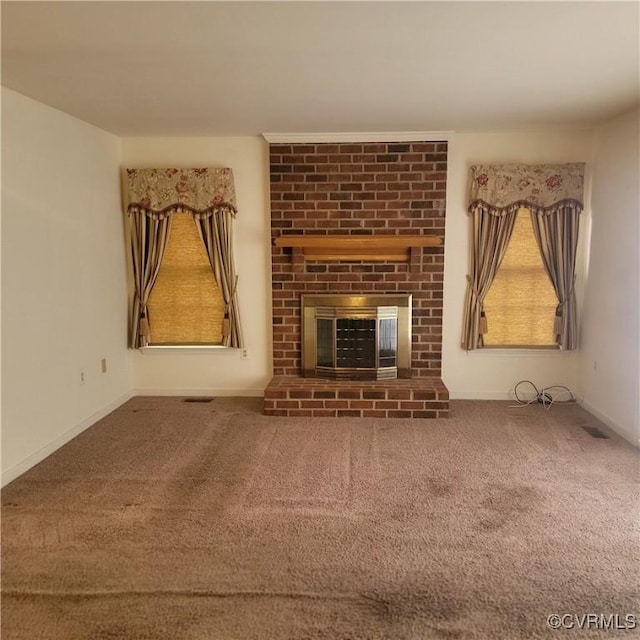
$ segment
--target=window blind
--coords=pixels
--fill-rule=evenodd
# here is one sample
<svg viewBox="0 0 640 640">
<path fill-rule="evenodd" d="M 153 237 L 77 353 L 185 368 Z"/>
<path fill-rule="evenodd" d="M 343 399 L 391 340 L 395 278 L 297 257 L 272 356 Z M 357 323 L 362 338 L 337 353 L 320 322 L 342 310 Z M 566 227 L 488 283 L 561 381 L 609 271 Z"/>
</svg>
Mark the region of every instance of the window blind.
<svg viewBox="0 0 640 640">
<path fill-rule="evenodd" d="M 529 210 L 522 208 L 518 211 L 514 228 L 505 256 L 484 302 L 484 308 L 487 321 L 487 331 L 484 335 L 484 346 L 555 346 L 554 335 L 555 310 L 558 303 L 553 287 L 546 273 L 533 231 Z"/>
<path fill-rule="evenodd" d="M 175 213 L 172 219 L 169 241 L 156 283 L 149 298 L 148 307 L 150 326 L 150 345 L 214 345 L 222 343 L 222 328 L 225 306 L 196 226 L 191 216 L 186 213 Z"/>
</svg>

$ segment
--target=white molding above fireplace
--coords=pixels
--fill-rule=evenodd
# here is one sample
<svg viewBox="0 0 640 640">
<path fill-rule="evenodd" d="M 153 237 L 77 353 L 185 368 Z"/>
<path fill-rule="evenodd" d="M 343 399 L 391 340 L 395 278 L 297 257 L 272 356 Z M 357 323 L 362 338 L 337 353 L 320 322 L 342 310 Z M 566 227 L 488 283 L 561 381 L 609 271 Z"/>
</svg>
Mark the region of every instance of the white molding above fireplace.
<svg viewBox="0 0 640 640">
<path fill-rule="evenodd" d="M 411 132 L 338 132 L 316 133 L 262 133 L 265 140 L 270 143 L 282 143 L 286 144 L 301 143 L 357 143 L 394 142 L 438 142 L 449 141 L 454 135 L 455 131 L 413 131 Z"/>
</svg>

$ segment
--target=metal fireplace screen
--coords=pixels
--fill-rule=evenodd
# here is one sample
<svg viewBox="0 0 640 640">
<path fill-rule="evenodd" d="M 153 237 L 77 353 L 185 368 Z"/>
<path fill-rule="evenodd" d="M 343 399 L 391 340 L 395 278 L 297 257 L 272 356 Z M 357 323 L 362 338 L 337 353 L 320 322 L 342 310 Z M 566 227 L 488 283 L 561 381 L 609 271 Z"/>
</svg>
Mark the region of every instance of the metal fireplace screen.
<svg viewBox="0 0 640 640">
<path fill-rule="evenodd" d="M 410 376 L 411 310 L 411 295 L 351 296 L 318 295 L 302 297 L 303 343 L 303 372 L 304 376 L 337 379 L 387 379 Z"/>
</svg>

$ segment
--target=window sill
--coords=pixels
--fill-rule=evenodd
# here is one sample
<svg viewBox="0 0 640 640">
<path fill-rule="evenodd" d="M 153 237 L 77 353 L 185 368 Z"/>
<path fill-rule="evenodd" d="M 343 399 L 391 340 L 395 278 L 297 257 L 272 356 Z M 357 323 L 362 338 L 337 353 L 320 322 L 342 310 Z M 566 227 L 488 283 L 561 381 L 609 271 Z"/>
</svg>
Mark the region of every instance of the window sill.
<svg viewBox="0 0 640 640">
<path fill-rule="evenodd" d="M 575 350 L 565 350 L 554 347 L 485 347 L 466 352 L 471 357 L 502 357 L 537 358 L 566 357 L 567 354 L 575 353 Z"/>
<path fill-rule="evenodd" d="M 242 349 L 222 346 L 223 345 L 200 346 L 177 345 L 165 346 L 149 346 L 138 349 L 143 355 L 217 355 L 229 355 L 239 353 Z"/>
</svg>

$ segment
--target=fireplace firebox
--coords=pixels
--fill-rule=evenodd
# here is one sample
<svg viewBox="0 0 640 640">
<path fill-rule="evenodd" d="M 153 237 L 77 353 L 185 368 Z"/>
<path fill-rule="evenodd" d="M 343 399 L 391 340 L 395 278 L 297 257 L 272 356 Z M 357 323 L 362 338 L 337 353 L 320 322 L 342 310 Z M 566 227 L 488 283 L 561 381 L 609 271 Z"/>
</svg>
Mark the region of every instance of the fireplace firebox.
<svg viewBox="0 0 640 640">
<path fill-rule="evenodd" d="M 359 380 L 378 380 L 411 377 L 411 295 L 306 295 L 302 295 L 303 373 L 306 377 Z"/>
</svg>

